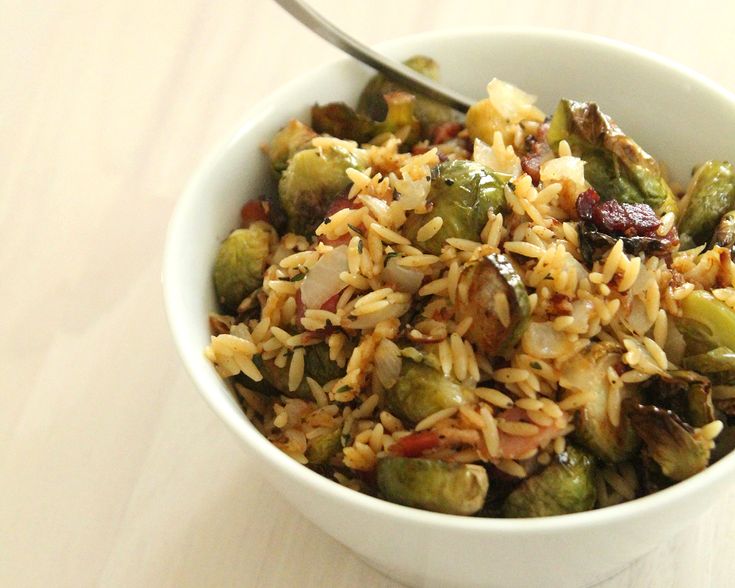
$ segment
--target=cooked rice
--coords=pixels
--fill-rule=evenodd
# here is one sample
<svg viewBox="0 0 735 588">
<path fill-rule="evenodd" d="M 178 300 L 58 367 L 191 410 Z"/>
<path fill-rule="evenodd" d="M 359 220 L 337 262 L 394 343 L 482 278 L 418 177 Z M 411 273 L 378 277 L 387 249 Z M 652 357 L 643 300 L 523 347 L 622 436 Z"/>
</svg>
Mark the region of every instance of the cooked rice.
<svg viewBox="0 0 735 588">
<path fill-rule="evenodd" d="M 443 218 L 437 216 L 426 223 L 418 230 L 416 238 L 418 242 L 424 242 L 435 236 L 441 228 L 443 224 Z"/>
</svg>

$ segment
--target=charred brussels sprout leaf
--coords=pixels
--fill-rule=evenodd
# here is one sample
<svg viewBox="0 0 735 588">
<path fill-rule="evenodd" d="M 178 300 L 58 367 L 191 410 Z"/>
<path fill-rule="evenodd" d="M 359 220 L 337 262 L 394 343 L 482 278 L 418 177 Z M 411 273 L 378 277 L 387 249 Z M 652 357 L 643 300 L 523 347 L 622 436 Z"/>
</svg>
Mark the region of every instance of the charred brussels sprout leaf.
<svg viewBox="0 0 735 588">
<path fill-rule="evenodd" d="M 235 381 L 245 387 L 260 394 L 271 397 L 280 395 L 280 391 L 273 386 L 265 377 L 259 381 L 255 381 L 242 372 L 233 377 Z M 253 362 L 261 373 L 262 375 L 265 370 L 264 363 L 259 355 L 254 355 L 252 359 Z"/>
<path fill-rule="evenodd" d="M 679 370 L 649 379 L 641 387 L 641 392 L 647 403 L 673 412 L 685 422 L 696 427 L 701 427 L 714 420 L 714 409 L 711 397 L 711 384 L 708 378 L 692 371 Z"/>
<path fill-rule="evenodd" d="M 595 469 L 594 458 L 581 450 L 569 445 L 566 452 L 558 457 L 558 459 L 539 473 L 527 479 L 511 492 L 503 505 L 503 516 L 510 518 L 521 518 L 560 515 L 591 510 L 596 502 Z"/>
<path fill-rule="evenodd" d="M 723 214 L 735 208 L 735 171 L 729 162 L 713 161 L 708 161 L 699 168 L 692 179 L 685 198 L 689 202 L 684 211 L 678 226 L 683 248 L 709 242 Z"/>
<path fill-rule="evenodd" d="M 390 411 L 402 418 L 415 423 L 440 410 L 461 405 L 470 399 L 470 393 L 451 377 L 444 376 L 441 372 L 427 362 L 417 362 L 408 358 L 403 358 L 400 376 L 397 382 L 390 390 L 386 391 L 386 404 Z"/>
<path fill-rule="evenodd" d="M 607 377 L 608 368 L 614 367 L 621 359 L 620 350 L 616 345 L 605 343 L 596 343 L 591 345 L 580 354 L 569 361 L 560 385 L 575 392 L 584 391 L 592 391 L 593 397 L 577 413 L 575 435 L 577 442 L 593 453 L 597 457 L 606 461 L 616 463 L 627 460 L 634 454 L 640 443 L 625 412 L 621 410 L 620 423 L 616 426 L 610 421 L 607 408 L 611 385 Z M 634 394 L 631 389 L 624 387 L 619 394 L 624 397 Z"/>
<path fill-rule="evenodd" d="M 261 285 L 267 257 L 269 253 L 270 245 L 274 237 L 274 232 L 271 226 L 261 221 L 253 223 L 250 227 L 233 231 L 221 245 L 216 257 L 213 273 L 214 284 L 217 298 L 222 307 L 230 312 L 234 312 L 242 300 Z"/>
<path fill-rule="evenodd" d="M 705 439 L 697 437 L 691 427 L 685 423 L 673 412 L 656 407 L 630 403 L 630 417 L 634 428 L 645 444 L 648 454 L 660 467 L 663 474 L 675 481 L 681 481 L 705 469 L 708 463 L 710 455 L 709 442 Z"/>
<path fill-rule="evenodd" d="M 330 432 L 315 438 L 311 440 L 305 454 L 310 464 L 326 464 L 342 449 L 341 440 L 341 429 L 338 428 Z"/>
<path fill-rule="evenodd" d="M 563 99 L 556 108 L 547 137 L 550 145 L 556 149 L 563 139 L 568 142 L 574 154 L 585 161 L 585 179 L 591 184 L 604 200 L 613 200 L 623 203 L 646 203 L 659 214 L 671 211 L 677 212 L 677 203 L 673 193 L 664 178 L 656 161 L 618 127 L 594 102 L 586 103 Z"/>
<path fill-rule="evenodd" d="M 283 171 L 286 167 L 289 159 L 297 152 L 308 147 L 311 141 L 316 135 L 315 131 L 294 118 L 285 127 L 278 131 L 267 148 L 267 152 L 272 164 L 274 170 L 279 173 Z"/>
<path fill-rule="evenodd" d="M 500 211 L 505 204 L 504 185 L 510 177 L 505 174 L 493 173 L 480 163 L 464 160 L 442 162 L 436 169 L 436 173 L 432 180 L 428 200 L 429 214 L 411 214 L 405 224 L 405 234 L 423 250 L 436 255 L 440 253 L 446 239 L 456 237 L 477 240 L 487 220 L 488 210 Z M 425 223 L 439 216 L 444 220 L 441 229 L 431 238 L 422 242 L 416 242 L 417 232 Z"/>
<path fill-rule="evenodd" d="M 322 384 L 344 375 L 344 370 L 335 362 L 329 359 L 329 349 L 327 343 L 320 343 L 305 347 L 305 375 Z M 262 360 L 258 357 L 259 363 L 257 364 L 266 381 L 274 388 L 286 396 L 308 399 L 313 399 L 305 376 L 296 391 L 290 391 L 288 387 L 288 364 L 282 368 L 277 366 L 273 360 Z"/>
<path fill-rule="evenodd" d="M 450 463 L 428 459 L 396 457 L 383 457 L 377 464 L 377 485 L 383 497 L 392 502 L 416 508 L 449 514 L 464 515 L 472 515 L 482 508 L 489 485 L 487 473 L 481 466 Z"/>
<path fill-rule="evenodd" d="M 625 252 L 630 255 L 637 255 L 642 252 L 652 255 L 665 251 L 666 247 L 662 240 L 652 237 L 639 236 L 629 237 L 619 237 L 606 234 L 602 232 L 589 222 L 579 222 L 578 229 L 580 252 L 585 262 L 590 265 L 595 261 L 600 259 L 615 245 L 618 240 L 622 240 Z"/>
<path fill-rule="evenodd" d="M 473 320 L 467 336 L 485 355 L 492 356 L 510 349 L 519 341 L 530 320 L 530 303 L 525 286 L 509 260 L 503 254 L 490 254 L 466 270 L 470 274 L 461 278 L 469 280 L 467 301 L 457 300 L 457 314 L 461 317 L 471 316 Z M 498 295 L 504 295 L 507 301 L 510 322 L 504 325 L 496 309 Z"/>
<path fill-rule="evenodd" d="M 409 92 L 406 88 L 385 78 L 381 73 L 371 78 L 362 92 L 358 102 L 357 112 L 377 121 L 384 120 L 388 110 L 385 95 L 398 91 Z M 421 126 L 423 136 L 428 137 L 433 127 L 440 123 L 453 120 L 456 116 L 452 109 L 422 95 L 417 94 L 414 113 Z M 433 59 L 423 56 L 414 56 L 403 63 L 409 67 L 435 81 L 439 81 L 439 66 Z"/>
<path fill-rule="evenodd" d="M 735 374 L 735 353 L 732 349 L 725 347 L 718 347 L 705 353 L 694 355 L 684 358 L 683 363 L 684 367 L 700 373 L 711 374 L 726 374 L 730 372 Z"/>
<path fill-rule="evenodd" d="M 711 293 L 701 290 L 696 290 L 681 301 L 682 316 L 677 320 L 677 326 L 686 340 L 688 353 L 703 353 L 718 347 L 724 347 L 735 350 L 735 312 L 728 307 L 725 303 L 716 299 Z"/>
<path fill-rule="evenodd" d="M 710 243 L 710 247 L 718 246 L 727 249 L 730 253 L 731 260 L 735 261 L 735 209 L 723 215 L 718 224 L 714 232 Z"/>
<path fill-rule="evenodd" d="M 330 205 L 351 182 L 345 173 L 348 168 L 363 169 L 361 162 L 355 154 L 340 146 L 334 146 L 322 149 L 311 148 L 297 152 L 291 159 L 279 182 L 278 189 L 280 203 L 288 218 L 288 231 L 307 236 L 311 235 L 323 218 Z"/>
</svg>

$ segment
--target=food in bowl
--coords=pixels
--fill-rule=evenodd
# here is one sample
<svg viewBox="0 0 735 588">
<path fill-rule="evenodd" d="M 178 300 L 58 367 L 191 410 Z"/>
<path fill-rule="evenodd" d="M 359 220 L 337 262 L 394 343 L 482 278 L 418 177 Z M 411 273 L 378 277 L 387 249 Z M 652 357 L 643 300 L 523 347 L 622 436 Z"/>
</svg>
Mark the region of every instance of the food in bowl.
<svg viewBox="0 0 735 588">
<path fill-rule="evenodd" d="M 532 96 L 501 80 L 490 81 L 487 98 L 471 108 L 464 122 L 438 103 L 411 95 L 377 75 L 365 88 L 356 109 L 341 103 L 314 106 L 310 126 L 293 119 L 266 148 L 279 188 L 242 206 L 242 225 L 222 243 L 212 270 L 221 311 L 210 316 L 213 337 L 206 351 L 221 376 L 230 378 L 250 420 L 277 446 L 298 461 L 346 486 L 404 505 L 457 515 L 532 517 L 571 513 L 607 506 L 648 494 L 698 473 L 733 447 L 733 429 L 724 427 L 735 409 L 731 374 L 735 366 L 735 294 L 733 272 L 735 177 L 730 163 L 711 161 L 699 166 L 686 191 L 668 183 L 661 166 L 594 104 L 562 99 L 550 120 L 536 107 Z M 439 69 L 431 59 L 417 56 L 408 65 L 435 77 Z"/>
</svg>

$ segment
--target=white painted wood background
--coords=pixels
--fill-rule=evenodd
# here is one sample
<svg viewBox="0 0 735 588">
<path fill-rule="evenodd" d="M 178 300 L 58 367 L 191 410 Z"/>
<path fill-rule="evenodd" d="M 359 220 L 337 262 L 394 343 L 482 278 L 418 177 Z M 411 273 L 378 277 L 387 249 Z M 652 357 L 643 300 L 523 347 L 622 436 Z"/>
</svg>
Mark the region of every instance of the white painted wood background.
<svg viewBox="0 0 735 588">
<path fill-rule="evenodd" d="M 105 0 L 0 0 L 0 397 L 0 585 L 11 587 L 153 586 L 157 587 L 252 586 L 315 588 L 325 586 L 395 586 L 305 520 L 267 486 L 253 462 L 200 399 L 176 357 L 163 314 L 160 283 L 161 253 L 166 222 L 192 170 L 216 142 L 231 132 L 251 105 L 294 76 L 339 54 L 266 0 Z M 735 4 L 657 0 L 473 2 L 371 0 L 367 2 L 315 0 L 313 4 L 352 34 L 371 44 L 414 32 L 447 27 L 530 24 L 603 34 L 676 58 L 735 91 Z M 734 492 L 693 526 L 600 587 L 678 588 L 735 586 L 735 496 Z"/>
</svg>

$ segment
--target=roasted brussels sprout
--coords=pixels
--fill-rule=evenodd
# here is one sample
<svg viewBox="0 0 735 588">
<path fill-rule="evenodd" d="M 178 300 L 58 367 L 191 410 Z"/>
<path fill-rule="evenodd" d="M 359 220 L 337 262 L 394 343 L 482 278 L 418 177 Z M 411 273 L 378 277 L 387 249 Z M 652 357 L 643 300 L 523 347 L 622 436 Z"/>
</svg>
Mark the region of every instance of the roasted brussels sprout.
<svg viewBox="0 0 735 588">
<path fill-rule="evenodd" d="M 309 237 L 322 220 L 330 205 L 351 183 L 345 172 L 348 168 L 365 169 L 358 156 L 341 146 L 332 146 L 327 148 L 319 149 L 314 148 L 298 151 L 290 160 L 280 179 L 278 187 L 279 201 L 288 218 L 288 230 Z"/>
<path fill-rule="evenodd" d="M 457 315 L 461 318 L 472 316 L 473 320 L 467 336 L 486 356 L 493 356 L 511 349 L 520 339 L 530 320 L 530 302 L 523 281 L 505 255 L 493 253 L 483 258 L 468 268 L 461 279 L 469 281 L 469 286 L 467 300 L 457 299 Z M 508 317 L 498 311 L 498 297 L 504 295 L 507 305 Z"/>
<path fill-rule="evenodd" d="M 307 449 L 305 455 L 310 464 L 326 464 L 342 449 L 341 438 L 341 429 L 338 428 L 330 432 L 315 438 L 310 441 Z"/>
<path fill-rule="evenodd" d="M 293 118 L 288 124 L 277 132 L 268 146 L 267 152 L 274 170 L 279 173 L 283 171 L 286 167 L 288 162 L 295 153 L 308 147 L 311 141 L 316 135 L 313 129 Z"/>
<path fill-rule="evenodd" d="M 656 161 L 618 127 L 594 102 L 588 103 L 562 99 L 554 113 L 547 137 L 549 143 L 555 150 L 562 140 L 566 140 L 574 154 L 585 161 L 584 178 L 591 184 L 604 200 L 615 200 L 622 203 L 646 203 L 659 214 L 671 211 L 676 213 L 678 208 L 677 202 Z"/>
<path fill-rule="evenodd" d="M 390 411 L 403 419 L 415 423 L 436 412 L 443 409 L 461 405 L 470 399 L 471 393 L 452 378 L 445 376 L 431 363 L 431 359 L 428 355 L 424 362 L 417 362 L 408 358 L 403 358 L 400 376 L 396 384 L 385 393 L 386 405 Z"/>
<path fill-rule="evenodd" d="M 681 301 L 682 316 L 677 319 L 676 324 L 686 340 L 688 354 L 704 353 L 718 347 L 724 347 L 735 350 L 735 312 L 724 303 L 708 292 L 701 290 L 696 290 Z"/>
<path fill-rule="evenodd" d="M 593 393 L 593 397 L 577 412 L 575 434 L 577 441 L 596 456 L 608 462 L 616 463 L 627 460 L 634 455 L 640 443 L 632 427 L 625 411 L 621 410 L 620 421 L 616 427 L 610 420 L 607 408 L 611 385 L 608 378 L 608 370 L 622 360 L 620 350 L 616 345 L 608 343 L 594 343 L 569 361 L 560 382 L 561 386 L 574 392 L 588 391 Z M 634 389 L 625 386 L 620 391 L 621 397 L 625 398 L 634 394 Z"/>
<path fill-rule="evenodd" d="M 686 248 L 709 242 L 723 214 L 735 208 L 735 171 L 729 162 L 713 161 L 708 161 L 698 168 L 692 179 L 684 200 L 687 204 L 679 222 L 678 226 L 681 237 L 682 247 Z"/>
<path fill-rule="evenodd" d="M 391 133 L 401 139 L 403 148 L 408 149 L 418 140 L 420 132 L 420 124 L 414 115 L 414 108 L 415 96 L 406 92 L 391 92 L 384 97 L 387 104 L 387 115 L 382 122 L 375 121 L 364 115 L 356 112 L 350 107 L 343 103 L 332 103 L 322 106 L 316 105 L 311 109 L 313 127 L 319 132 L 343 139 L 353 140 L 359 143 L 365 143 L 383 133 Z"/>
<path fill-rule="evenodd" d="M 492 172 L 479 163 L 465 160 L 445 161 L 439 165 L 432 180 L 428 201 L 429 212 L 425 214 L 411 214 L 404 225 L 404 232 L 419 248 L 436 255 L 440 253 L 446 239 L 456 237 L 477 240 L 487 220 L 488 210 L 500 211 L 505 203 L 504 186 L 510 176 Z M 427 222 L 439 216 L 444 220 L 441 229 L 431 238 L 420 243 L 416 239 L 417 231 Z"/>
<path fill-rule="evenodd" d="M 710 379 L 693 371 L 677 370 L 650 379 L 641 386 L 641 394 L 647 403 L 673 412 L 685 422 L 696 427 L 701 427 L 714 420 L 714 408 L 712 403 Z"/>
<path fill-rule="evenodd" d="M 218 301 L 227 312 L 235 312 L 241 301 L 262 284 L 264 271 L 271 244 L 275 238 L 275 234 L 271 226 L 264 222 L 260 221 L 252 224 L 247 228 L 234 230 L 220 246 L 216 258 L 213 273 L 215 290 Z"/>
<path fill-rule="evenodd" d="M 357 111 L 377 121 L 385 120 L 388 109 L 384 95 L 399 91 L 409 91 L 395 82 L 386 79 L 381 73 L 372 78 L 361 93 L 358 103 Z M 416 98 L 414 113 L 420 124 L 423 136 L 428 137 L 435 126 L 440 123 L 452 120 L 457 116 L 452 109 L 426 97 L 418 94 Z M 428 57 L 419 55 L 410 58 L 403 63 L 418 72 L 435 81 L 439 81 L 439 66 L 434 60 Z"/>
<path fill-rule="evenodd" d="M 377 467 L 377 485 L 383 497 L 392 502 L 426 510 L 457 515 L 472 515 L 482 508 L 489 485 L 487 473 L 483 467 L 476 465 L 467 465 L 420 458 L 409 458 L 388 456 L 379 460 Z"/>
<path fill-rule="evenodd" d="M 596 472 L 594 458 L 578 448 L 568 445 L 565 453 L 558 456 L 557 460 L 535 475 L 525 480 L 509 494 L 503 506 L 503 516 L 510 518 L 521 518 L 560 515 L 591 510 L 594 506 L 597 494 L 594 480 Z"/>
<path fill-rule="evenodd" d="M 320 384 L 324 384 L 329 381 L 343 376 L 345 371 L 329 358 L 329 349 L 327 343 L 320 343 L 305 347 L 305 355 L 304 359 L 305 369 L 305 376 L 309 376 Z M 263 360 L 259 358 L 258 366 L 266 381 L 278 392 L 287 396 L 308 399 L 312 399 L 311 391 L 304 377 L 296 391 L 290 391 L 288 387 L 288 375 L 289 369 L 288 364 L 282 368 L 277 366 L 273 360 Z"/>
<path fill-rule="evenodd" d="M 731 259 L 735 262 L 735 210 L 731 210 L 722 216 L 714 232 L 710 243 L 710 247 L 718 246 L 729 250 Z"/>
<path fill-rule="evenodd" d="M 673 412 L 650 405 L 645 406 L 631 401 L 629 408 L 632 425 L 645 444 L 648 454 L 660 467 L 663 474 L 675 481 L 681 481 L 705 469 L 708 463 L 710 455 L 709 441 L 696 435 L 691 427 L 683 421 Z"/>
</svg>

